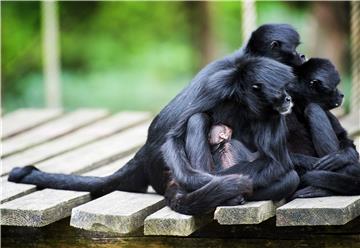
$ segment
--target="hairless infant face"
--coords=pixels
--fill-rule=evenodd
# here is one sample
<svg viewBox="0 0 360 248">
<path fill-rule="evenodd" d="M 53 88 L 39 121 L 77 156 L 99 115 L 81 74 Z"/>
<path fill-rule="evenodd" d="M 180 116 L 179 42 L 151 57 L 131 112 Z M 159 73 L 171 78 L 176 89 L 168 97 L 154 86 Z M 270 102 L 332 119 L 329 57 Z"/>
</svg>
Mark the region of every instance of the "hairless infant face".
<svg viewBox="0 0 360 248">
<path fill-rule="evenodd" d="M 210 145 L 217 145 L 226 142 L 230 141 L 232 136 L 232 129 L 225 125 L 221 124 L 217 124 L 212 126 L 209 132 L 209 137 L 208 137 Z"/>
</svg>

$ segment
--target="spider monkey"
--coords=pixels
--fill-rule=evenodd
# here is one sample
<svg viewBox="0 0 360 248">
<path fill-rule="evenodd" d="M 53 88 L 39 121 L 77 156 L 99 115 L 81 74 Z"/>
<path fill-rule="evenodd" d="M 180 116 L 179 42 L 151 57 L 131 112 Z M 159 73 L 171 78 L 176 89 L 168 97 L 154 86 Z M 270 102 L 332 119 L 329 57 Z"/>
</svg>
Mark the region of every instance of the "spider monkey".
<svg viewBox="0 0 360 248">
<path fill-rule="evenodd" d="M 344 195 L 355 195 L 360 194 L 360 172 L 359 155 L 352 141 L 347 137 L 347 133 L 336 118 L 329 110 L 334 108 L 340 106 L 344 96 L 337 88 L 340 81 L 340 77 L 333 64 L 329 60 L 323 59 L 316 58 L 311 59 L 295 70 L 298 80 L 297 84 L 291 84 L 288 90 L 295 103 L 294 112 L 287 117 L 287 125 L 289 130 L 288 141 L 288 147 L 296 169 L 301 176 L 302 189 L 298 190 L 292 198 L 303 197 L 313 197 L 333 195 L 339 194 Z"/>
<path fill-rule="evenodd" d="M 257 54 L 252 45 L 252 41 L 261 49 L 269 49 L 277 59 L 281 56 L 290 64 L 302 62 L 302 58 L 295 49 L 300 39 L 296 31 L 289 25 L 275 24 L 262 26 L 262 31 L 263 39 L 256 37 L 242 49 L 224 58 L 209 64 L 197 74 L 190 84 L 173 99 L 155 118 L 149 127 L 147 142 L 127 164 L 112 175 L 105 177 L 92 177 L 47 173 L 30 166 L 15 168 L 10 172 L 9 181 L 34 184 L 41 188 L 52 188 L 83 191 L 90 191 L 92 197 L 98 197 L 115 190 L 138 192 L 145 192 L 149 184 L 160 194 L 165 194 L 172 182 L 181 186 L 182 190 L 190 193 L 184 197 L 178 193 L 171 195 L 168 201 L 172 208 L 185 213 L 203 213 L 223 203 L 234 204 L 242 203 L 242 195 L 249 195 L 249 199 L 281 199 L 292 193 L 299 183 L 299 179 L 291 164 L 285 143 L 285 122 L 283 117 L 279 114 L 284 108 L 288 109 L 291 99 L 285 94 L 284 86 L 295 79 L 290 67 L 270 59 L 253 57 Z M 201 139 L 204 131 L 208 125 L 203 125 L 202 113 L 208 113 L 210 117 L 220 123 L 231 120 L 235 130 L 234 137 L 250 147 L 259 151 L 260 155 L 255 161 L 241 163 L 240 170 L 235 166 L 215 175 L 207 171 L 208 161 L 206 156 L 202 166 L 191 162 L 204 156 L 195 157 L 188 154 L 185 140 L 191 136 L 187 135 L 187 124 L 201 116 L 198 127 L 203 127 L 201 138 L 192 144 L 206 144 L 208 148 L 200 153 L 210 154 L 206 131 L 205 139 Z M 227 109 L 229 113 L 224 118 L 223 111 Z"/>
<path fill-rule="evenodd" d="M 216 168 L 215 167 L 215 171 L 228 168 L 238 163 L 243 160 L 251 162 L 259 157 L 259 152 L 252 152 L 241 142 L 235 139 L 232 139 L 232 129 L 224 124 L 216 124 L 211 127 L 209 134 L 209 142 Z"/>
</svg>

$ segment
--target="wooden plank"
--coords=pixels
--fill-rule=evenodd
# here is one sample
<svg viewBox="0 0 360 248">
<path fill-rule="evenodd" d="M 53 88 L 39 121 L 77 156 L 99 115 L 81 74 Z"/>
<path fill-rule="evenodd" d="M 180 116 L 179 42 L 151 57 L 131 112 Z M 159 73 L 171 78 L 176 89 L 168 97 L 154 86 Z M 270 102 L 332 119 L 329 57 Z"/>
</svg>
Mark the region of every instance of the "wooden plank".
<svg viewBox="0 0 360 248">
<path fill-rule="evenodd" d="M 234 206 L 221 206 L 216 208 L 214 215 L 214 219 L 216 219 L 220 225 L 225 225 L 250 224 L 258 224 L 274 216 L 276 212 L 276 208 L 279 204 L 275 204 L 271 201 L 255 201 L 253 202 L 248 202 L 242 205 Z"/>
<path fill-rule="evenodd" d="M 2 179 L 1 186 L 1 196 L 0 203 L 2 203 L 15 199 L 24 195 L 29 194 L 35 191 L 36 190 L 36 186 L 27 184 L 20 184 L 9 182 L 8 183 L 7 179 Z"/>
<path fill-rule="evenodd" d="M 58 162 L 62 161 L 63 171 L 61 171 L 60 167 L 56 167 L 56 162 L 53 166 L 57 169 L 51 168 L 48 170 L 60 170 L 59 172 L 68 172 L 68 173 L 75 172 L 80 173 L 81 170 L 86 171 L 95 166 L 96 167 L 101 165 L 100 161 L 106 162 L 129 153 L 128 151 L 140 146 L 145 142 L 147 130 L 150 123 L 148 121 L 147 123 L 140 125 L 111 137 L 105 139 L 94 144 L 90 144 L 71 153 L 71 156 L 65 156 L 64 159 Z M 54 206 L 61 209 L 67 206 L 67 202 L 71 202 L 71 207 L 74 207 L 85 202 L 90 200 L 90 197 L 86 200 L 82 199 L 81 203 L 76 203 L 78 198 L 78 192 L 72 192 L 75 194 L 68 193 L 64 199 L 65 203 L 63 204 L 60 198 L 53 198 L 47 201 L 47 206 L 51 207 Z M 39 218 L 39 210 L 35 206 L 30 210 L 24 209 L 21 199 L 26 198 L 28 202 L 34 202 L 39 201 L 38 192 L 35 192 L 23 197 L 18 198 L 10 202 L 16 201 L 18 203 L 12 206 L 11 210 L 16 207 L 17 210 L 26 211 L 27 215 L 30 216 L 32 211 L 34 218 Z M 26 221 L 25 220 L 17 221 L 15 215 L 11 220 L 7 222 L 9 226 L 13 224 L 15 225 L 32 226 L 36 225 L 30 220 Z M 48 189 L 49 193 L 58 194 L 62 190 L 54 190 Z M 51 216 L 46 215 L 46 223 L 51 223 Z M 125 159 L 118 163 L 119 167 L 126 163 Z M 62 215 L 55 215 L 53 221 L 58 220 Z M 45 214 L 50 210 L 45 208 L 41 208 Z M 63 218 L 68 217 L 67 212 L 64 211 Z M 79 160 L 81 167 L 76 166 Z M 92 159 L 82 159 L 89 156 Z M 96 156 L 91 156 L 92 153 L 96 153 Z M 112 148 L 110 154 L 108 148 Z M 99 172 L 98 176 L 104 175 Z M 3 209 L 7 210 L 6 205 Z M 48 166 L 52 166 L 51 164 L 47 164 Z M 48 167 L 43 168 L 39 166 L 42 170 L 43 169 Z M 109 156 L 116 156 L 110 158 Z M 73 169 L 69 169 L 70 166 Z"/>
<path fill-rule="evenodd" d="M 153 235 L 184 236 L 188 236 L 200 228 L 212 221 L 212 216 L 210 215 L 196 216 L 180 214 L 172 210 L 168 207 L 165 207 L 150 215 L 145 219 L 144 226 L 144 235 Z"/>
<path fill-rule="evenodd" d="M 347 131 L 349 135 L 353 137 L 360 133 L 360 112 L 357 110 L 347 115 L 340 119 L 340 121 L 343 126 Z"/>
<path fill-rule="evenodd" d="M 304 226 L 327 225 L 343 225 L 360 215 L 360 196 L 332 196 L 330 197 L 325 197 L 297 199 L 294 200 L 277 209 L 276 214 L 276 226 Z"/>
<path fill-rule="evenodd" d="M 70 225 L 79 228 L 92 231 L 111 232 L 125 234 L 133 232 L 143 225 L 145 217 L 164 206 L 165 202 L 163 196 L 152 194 L 131 193 L 127 192 L 116 191 L 107 195 L 73 209 L 71 217 Z"/>
<path fill-rule="evenodd" d="M 40 125 L 55 118 L 60 116 L 62 113 L 62 109 L 37 109 L 30 108 L 26 109 L 20 109 L 5 115 L 2 119 L 3 126 L 2 127 L 2 139 L 5 139 Z"/>
<path fill-rule="evenodd" d="M 132 153 L 132 154 L 120 159 L 106 165 L 100 167 L 96 169 L 90 171 L 84 174 L 86 176 L 107 176 L 114 173 L 114 172 L 118 170 L 125 165 L 128 161 L 134 157 L 135 153 Z"/>
<path fill-rule="evenodd" d="M 3 142 L 3 151 L 2 156 L 7 156 L 45 142 L 56 138 L 75 130 L 80 128 L 97 120 L 106 116 L 108 113 L 107 111 L 98 109 L 81 109 L 65 115 L 63 117 L 45 124 L 21 134 L 15 136 L 11 138 L 7 139 Z"/>
<path fill-rule="evenodd" d="M 69 216 L 73 207 L 81 204 L 90 200 L 90 194 L 86 192 L 79 192 L 60 190 L 45 189 L 5 203 L 0 205 L 1 219 L 0 221 L 1 225 L 24 226 L 40 227 Z"/>
<path fill-rule="evenodd" d="M 146 139 L 147 131 L 150 122 L 147 122 L 120 133 L 94 143 L 92 143 L 61 155 L 37 164 L 36 167 L 44 171 L 56 173 L 84 173 L 123 157 L 132 153 L 142 145 L 143 145 Z"/>
<path fill-rule="evenodd" d="M 2 161 L 3 171 L 8 172 L 15 167 L 38 163 L 54 156 L 74 149 L 83 145 L 103 138 L 145 121 L 149 119 L 150 115 L 144 112 L 122 112 L 108 118 L 98 121 L 95 123 L 80 129 L 69 134 L 43 144 L 42 144 L 5 158 Z"/>
</svg>

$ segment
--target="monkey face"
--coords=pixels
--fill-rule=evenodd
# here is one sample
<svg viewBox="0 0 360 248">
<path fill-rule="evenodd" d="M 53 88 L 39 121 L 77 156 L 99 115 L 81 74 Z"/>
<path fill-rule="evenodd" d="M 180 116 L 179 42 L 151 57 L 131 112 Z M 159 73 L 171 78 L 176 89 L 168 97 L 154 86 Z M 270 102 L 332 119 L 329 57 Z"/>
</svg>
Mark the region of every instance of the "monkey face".
<svg viewBox="0 0 360 248">
<path fill-rule="evenodd" d="M 340 90 L 336 88 L 340 82 L 340 77 L 335 67 L 330 61 L 326 59 L 312 58 L 302 65 L 297 71 L 298 79 L 298 83 L 292 85 L 292 88 L 295 93 L 301 96 L 306 102 L 310 103 L 310 102 L 319 104 L 322 107 L 329 110 L 337 107 L 341 105 L 343 101 L 344 96 Z"/>
<path fill-rule="evenodd" d="M 267 114 L 285 114 L 290 113 L 293 105 L 291 96 L 285 90 L 288 84 L 296 80 L 291 68 L 274 60 L 265 58 L 255 59 L 245 68 L 242 74 L 243 78 L 240 82 L 246 87 L 246 91 L 242 98 L 242 100 L 252 113 L 254 113 L 259 119 L 269 115 Z"/>
</svg>

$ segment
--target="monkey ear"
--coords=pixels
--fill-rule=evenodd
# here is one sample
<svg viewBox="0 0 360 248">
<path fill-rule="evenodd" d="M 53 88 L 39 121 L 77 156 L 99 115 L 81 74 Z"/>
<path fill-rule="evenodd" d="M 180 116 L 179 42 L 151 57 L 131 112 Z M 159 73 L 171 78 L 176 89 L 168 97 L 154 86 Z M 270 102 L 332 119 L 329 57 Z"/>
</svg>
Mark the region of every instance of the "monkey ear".
<svg viewBox="0 0 360 248">
<path fill-rule="evenodd" d="M 276 41 L 272 41 L 270 44 L 271 49 L 278 48 L 279 48 L 281 43 L 280 42 L 275 40 Z"/>
</svg>

